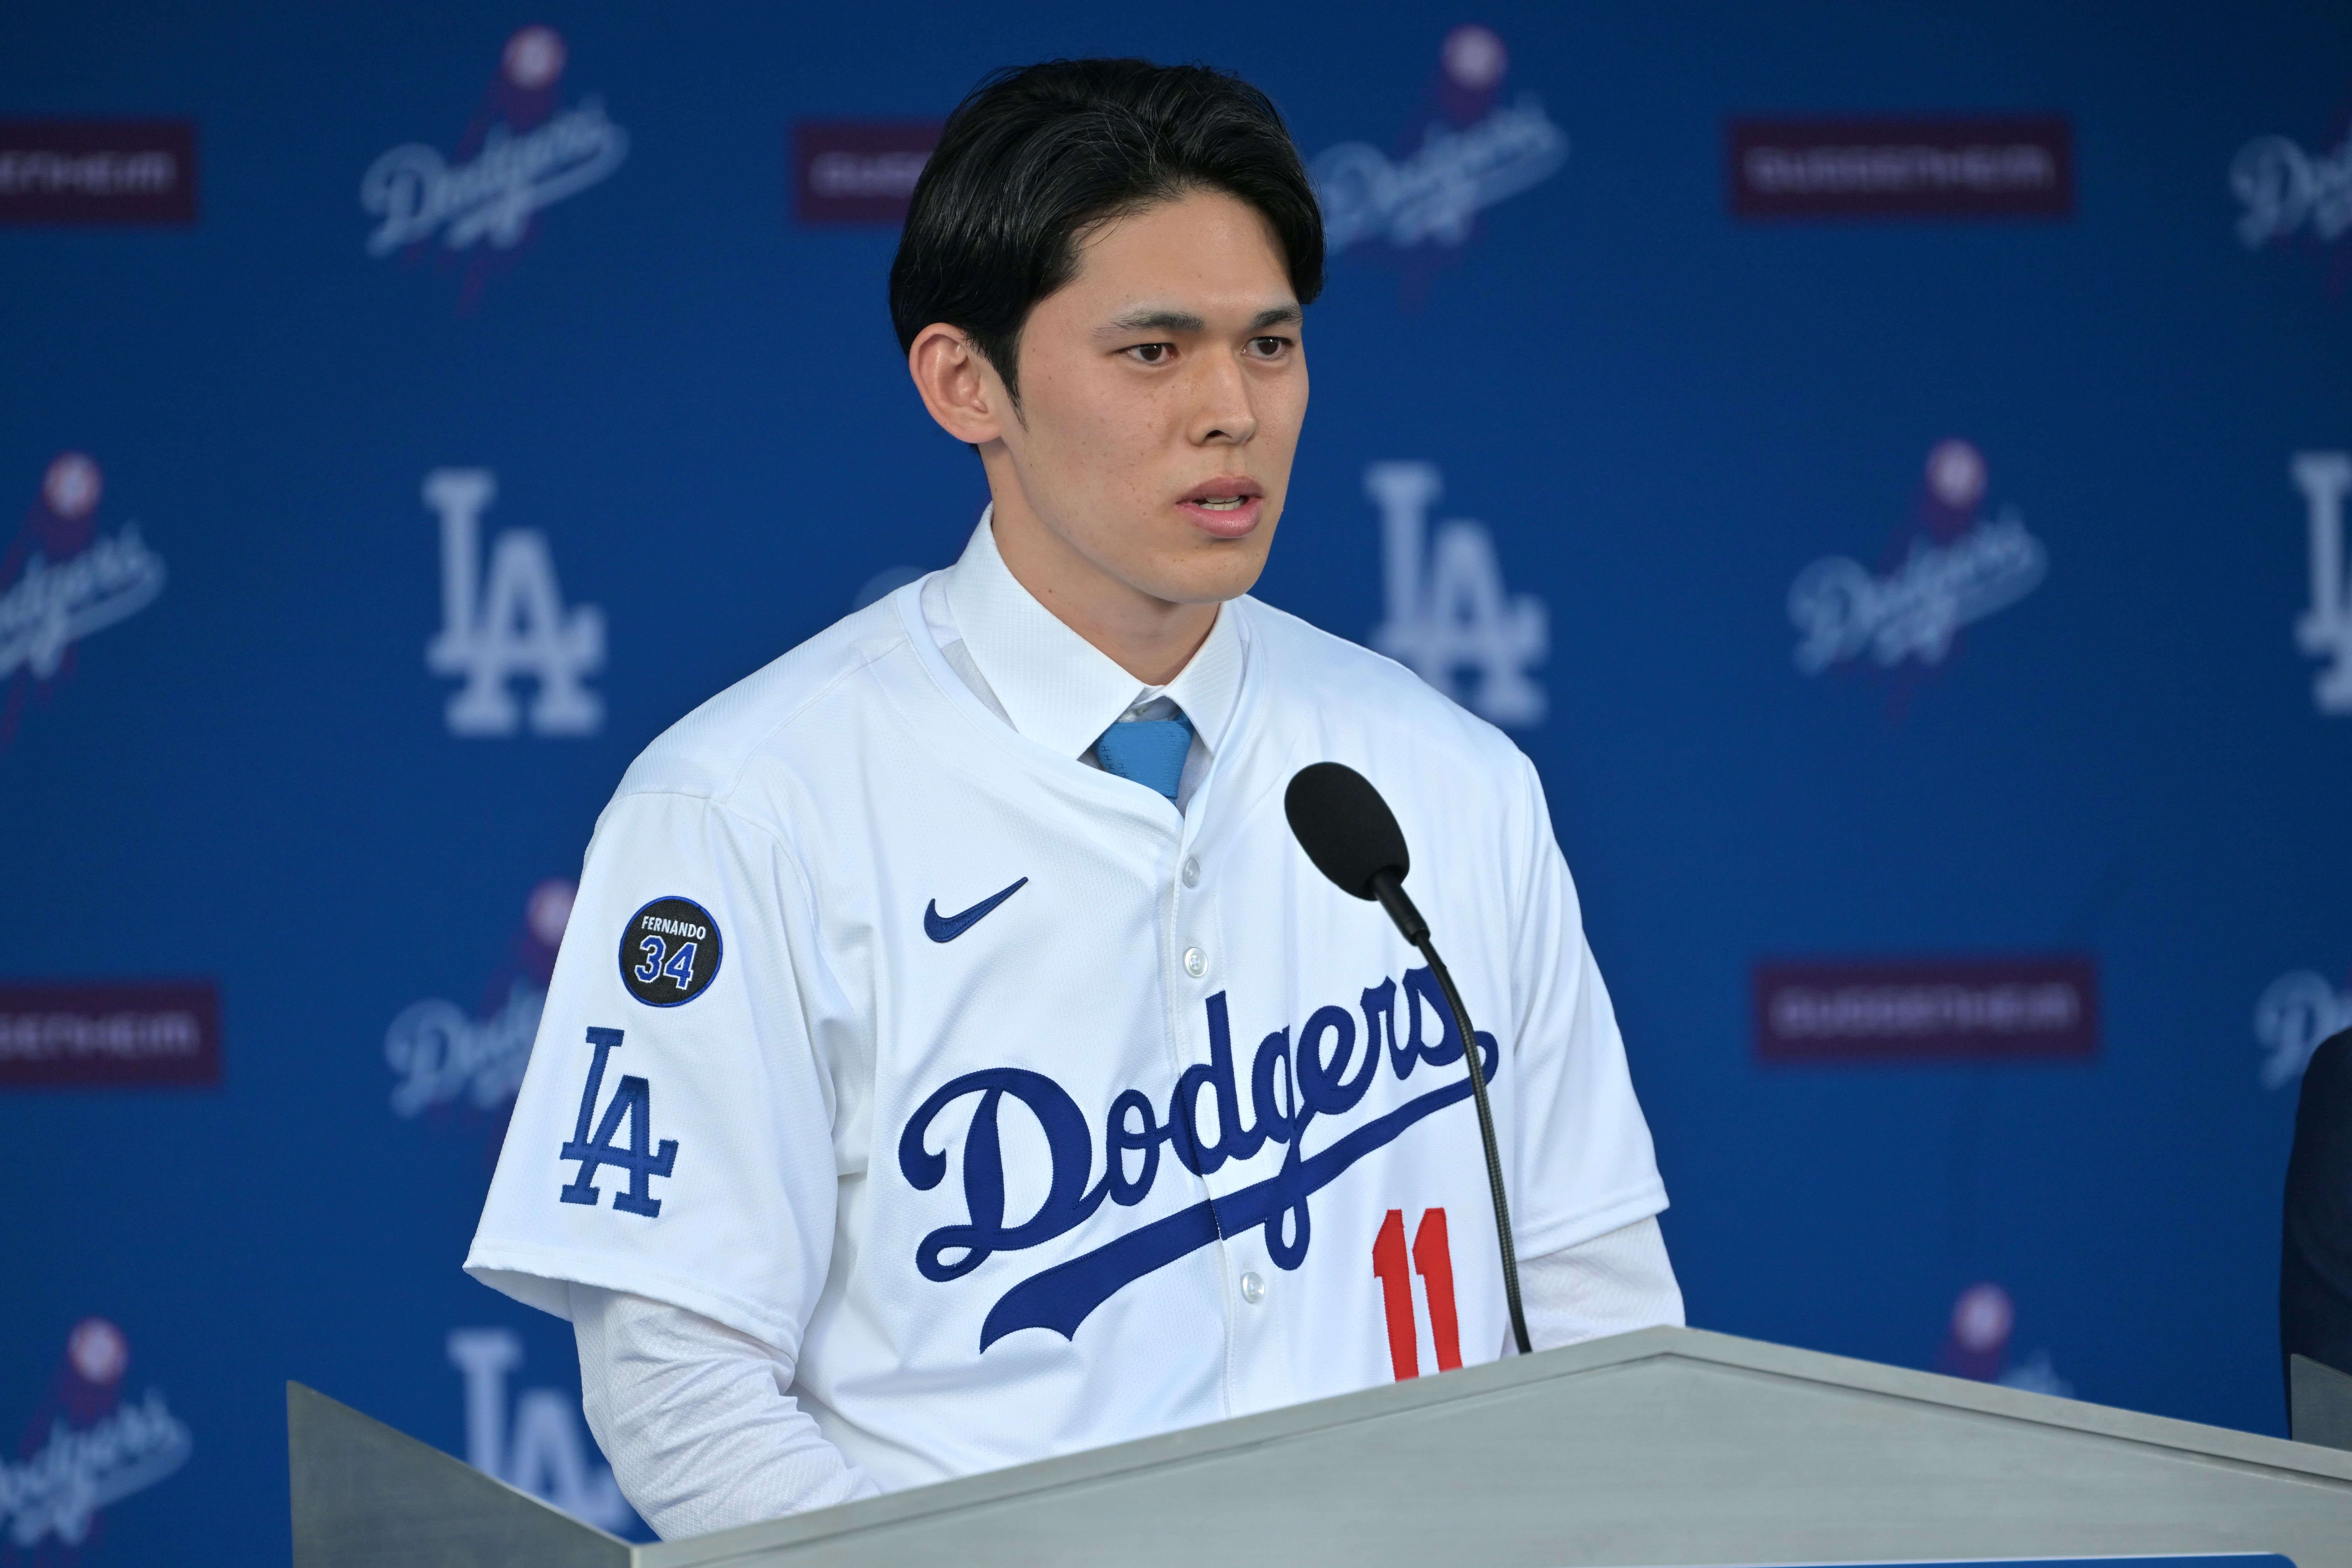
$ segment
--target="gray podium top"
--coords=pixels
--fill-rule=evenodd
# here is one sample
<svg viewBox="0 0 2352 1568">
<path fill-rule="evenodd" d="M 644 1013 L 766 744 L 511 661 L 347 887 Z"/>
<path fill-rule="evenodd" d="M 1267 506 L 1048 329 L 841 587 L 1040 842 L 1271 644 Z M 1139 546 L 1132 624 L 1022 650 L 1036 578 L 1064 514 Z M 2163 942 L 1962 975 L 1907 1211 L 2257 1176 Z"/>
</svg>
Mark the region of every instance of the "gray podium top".
<svg viewBox="0 0 2352 1568">
<path fill-rule="evenodd" d="M 631 1547 L 299 1385 L 289 1385 L 296 1568 L 525 1563 L 556 1568 L 863 1568 L 925 1563 L 997 1568 L 1081 1562 L 1197 1568 L 1202 1563 L 1591 1565 L 1837 1563 L 2000 1557 L 2279 1552 L 2305 1568 L 2352 1568 L 2352 1454 L 1691 1330 L 1658 1328 L 919 1489 L 688 1541 Z"/>
</svg>

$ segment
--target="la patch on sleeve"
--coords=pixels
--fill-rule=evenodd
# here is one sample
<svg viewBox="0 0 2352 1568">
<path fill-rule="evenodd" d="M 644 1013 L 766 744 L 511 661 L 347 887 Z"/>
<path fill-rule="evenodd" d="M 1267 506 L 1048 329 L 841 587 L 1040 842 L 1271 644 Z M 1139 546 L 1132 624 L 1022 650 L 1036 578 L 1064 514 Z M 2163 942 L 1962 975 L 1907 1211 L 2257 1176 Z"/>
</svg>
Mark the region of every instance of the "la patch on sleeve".
<svg viewBox="0 0 2352 1568">
<path fill-rule="evenodd" d="M 679 1006 L 702 994 L 718 973 L 722 957 L 722 937 L 717 923 L 702 906 L 683 897 L 670 896 L 651 901 L 631 917 L 621 936 L 618 959 L 623 984 L 638 1001 L 657 1007 Z"/>
</svg>

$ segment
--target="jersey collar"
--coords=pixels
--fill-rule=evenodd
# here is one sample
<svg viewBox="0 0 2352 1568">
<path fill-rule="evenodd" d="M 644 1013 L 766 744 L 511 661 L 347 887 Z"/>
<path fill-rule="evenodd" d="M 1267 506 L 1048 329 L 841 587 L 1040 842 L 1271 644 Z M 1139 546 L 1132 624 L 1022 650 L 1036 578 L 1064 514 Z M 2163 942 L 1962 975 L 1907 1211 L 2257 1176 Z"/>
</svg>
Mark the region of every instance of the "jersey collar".
<svg viewBox="0 0 2352 1568">
<path fill-rule="evenodd" d="M 1213 752 L 1223 735 L 1241 684 L 1248 641 L 1240 617 L 1223 605 L 1208 638 L 1176 678 L 1163 687 L 1146 686 L 1061 621 L 1013 576 L 992 540 L 992 507 L 982 517 L 963 554 L 944 576 L 948 607 L 958 634 L 1016 732 L 1074 759 L 1083 756 L 1105 730 L 1129 712 L 1165 696 L 1192 720 L 1200 741 Z"/>
</svg>

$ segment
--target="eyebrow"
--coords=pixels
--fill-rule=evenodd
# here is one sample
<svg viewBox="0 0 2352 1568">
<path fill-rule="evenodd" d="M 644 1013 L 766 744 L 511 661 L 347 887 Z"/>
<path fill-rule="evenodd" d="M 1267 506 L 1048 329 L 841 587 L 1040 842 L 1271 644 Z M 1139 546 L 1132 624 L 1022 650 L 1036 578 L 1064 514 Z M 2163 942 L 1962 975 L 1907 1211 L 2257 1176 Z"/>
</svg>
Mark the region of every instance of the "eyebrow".
<svg viewBox="0 0 2352 1568">
<path fill-rule="evenodd" d="M 1199 315 L 1180 310 L 1145 308 L 1114 319 L 1099 331 L 1105 335 L 1153 331 L 1189 334 L 1206 331 L 1208 323 Z M 1301 309 L 1295 304 L 1284 304 L 1261 310 L 1252 319 L 1248 330 L 1254 333 L 1274 325 L 1302 321 Z"/>
</svg>

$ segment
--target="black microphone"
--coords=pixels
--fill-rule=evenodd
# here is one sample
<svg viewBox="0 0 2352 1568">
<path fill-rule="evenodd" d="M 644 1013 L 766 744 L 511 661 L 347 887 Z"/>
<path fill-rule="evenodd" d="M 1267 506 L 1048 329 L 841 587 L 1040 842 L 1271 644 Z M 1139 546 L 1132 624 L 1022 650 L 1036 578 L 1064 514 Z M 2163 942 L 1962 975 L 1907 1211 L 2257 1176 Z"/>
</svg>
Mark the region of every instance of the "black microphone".
<svg viewBox="0 0 2352 1568">
<path fill-rule="evenodd" d="M 1511 1325 L 1519 1352 L 1531 1352 L 1525 1321 L 1505 1185 L 1483 1066 L 1469 1016 L 1447 969 L 1432 944 L 1430 928 L 1402 887 L 1411 864 L 1406 842 L 1394 816 L 1370 781 L 1344 764 L 1325 761 L 1299 770 L 1287 787 L 1284 806 L 1295 837 L 1314 865 L 1347 894 L 1382 904 L 1405 939 L 1419 950 L 1441 986 L 1465 1048 L 1487 1166 Z"/>
</svg>

